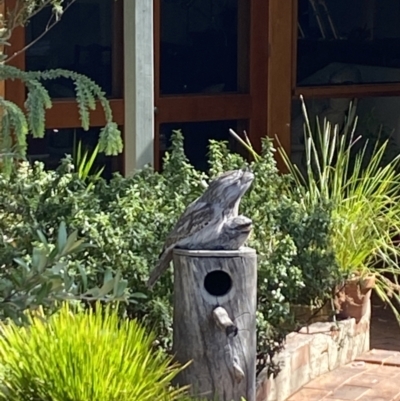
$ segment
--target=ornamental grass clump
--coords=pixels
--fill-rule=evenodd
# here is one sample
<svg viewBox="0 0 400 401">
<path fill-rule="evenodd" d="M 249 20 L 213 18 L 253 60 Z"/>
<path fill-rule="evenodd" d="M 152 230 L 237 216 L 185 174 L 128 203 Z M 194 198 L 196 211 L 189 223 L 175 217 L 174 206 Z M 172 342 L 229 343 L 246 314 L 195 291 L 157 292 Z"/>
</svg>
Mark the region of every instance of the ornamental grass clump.
<svg viewBox="0 0 400 401">
<path fill-rule="evenodd" d="M 103 308 L 98 303 L 94 310 L 75 312 L 71 307 L 65 302 L 58 313 L 46 320 L 41 317 L 32 317 L 30 326 L 21 328 L 12 323 L 2 326 L 2 334 L 0 338 L 0 354 L 1 378 L 0 399 L 10 401 L 131 401 L 136 400 L 147 401 L 171 401 L 179 398 L 184 389 L 177 390 L 171 386 L 171 380 L 184 368 L 172 363 L 172 358 L 161 351 L 157 351 L 152 348 L 154 336 L 150 334 L 135 320 L 120 319 L 116 311 L 109 306 Z"/>
<path fill-rule="evenodd" d="M 400 246 L 394 239 L 400 236 L 400 177 L 399 168 L 400 154 L 388 162 L 383 158 L 387 152 L 388 142 L 372 145 L 366 141 L 363 146 L 359 144 L 361 138 L 355 135 L 357 119 L 350 118 L 355 111 L 350 107 L 348 120 L 341 132 L 326 121 L 321 125 L 317 119 L 316 129 L 312 129 L 307 116 L 307 112 L 303 101 L 303 112 L 305 119 L 305 141 L 306 165 L 304 171 L 290 161 L 289 156 L 280 148 L 280 152 L 296 184 L 290 188 L 292 195 L 299 198 L 305 209 L 309 209 L 311 205 L 319 204 L 323 200 L 332 204 L 331 217 L 331 242 L 335 256 L 343 277 L 358 277 L 375 276 L 376 282 L 375 290 L 382 300 L 389 303 L 399 320 L 400 316 L 396 308 L 400 301 L 398 281 L 400 274 L 399 262 L 400 258 Z"/>
</svg>

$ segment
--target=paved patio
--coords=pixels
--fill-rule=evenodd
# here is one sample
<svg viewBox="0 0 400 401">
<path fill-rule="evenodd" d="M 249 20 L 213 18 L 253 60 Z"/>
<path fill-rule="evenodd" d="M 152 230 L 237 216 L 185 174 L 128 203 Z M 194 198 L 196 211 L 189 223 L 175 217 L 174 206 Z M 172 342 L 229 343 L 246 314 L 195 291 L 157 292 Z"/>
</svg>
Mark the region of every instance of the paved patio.
<svg viewBox="0 0 400 401">
<path fill-rule="evenodd" d="M 351 401 L 355 400 L 360 401 L 400 401 L 400 352 L 383 350 L 372 350 L 366 354 L 355 362 L 316 378 L 287 400 L 290 401 Z"/>
<path fill-rule="evenodd" d="M 371 346 L 372 350 L 363 355 L 354 362 L 319 377 L 310 382 L 299 391 L 290 397 L 287 401 L 400 401 L 400 329 L 391 310 L 382 306 L 379 302 L 375 302 L 372 309 L 371 330 Z"/>
</svg>

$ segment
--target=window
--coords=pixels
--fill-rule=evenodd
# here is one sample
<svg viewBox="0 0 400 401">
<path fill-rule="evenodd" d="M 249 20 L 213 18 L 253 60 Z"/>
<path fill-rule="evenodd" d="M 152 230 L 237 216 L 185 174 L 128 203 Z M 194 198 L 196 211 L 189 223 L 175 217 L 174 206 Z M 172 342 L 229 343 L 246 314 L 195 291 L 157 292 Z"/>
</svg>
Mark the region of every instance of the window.
<svg viewBox="0 0 400 401">
<path fill-rule="evenodd" d="M 400 153 L 400 96 L 372 96 L 370 97 L 345 97 L 339 98 L 335 97 L 313 98 L 309 98 L 305 99 L 306 106 L 311 128 L 315 127 L 317 115 L 321 125 L 325 119 L 333 125 L 338 125 L 339 130 L 343 128 L 345 123 L 349 117 L 349 110 L 350 104 L 355 110 L 355 114 L 358 118 L 354 137 L 358 143 L 355 148 L 363 147 L 367 141 L 371 148 L 378 142 L 389 141 L 386 153 L 383 159 L 388 160 Z M 296 99 L 292 101 L 291 132 L 291 159 L 305 171 L 304 123 L 304 117 L 301 108 L 301 101 Z"/>
<path fill-rule="evenodd" d="M 124 120 L 123 81 L 123 0 L 77 0 L 65 12 L 61 19 L 51 30 L 41 36 L 51 16 L 50 9 L 45 9 L 32 18 L 27 26 L 14 31 L 8 53 L 13 54 L 31 43 L 34 43 L 24 52 L 9 63 L 23 70 L 37 70 L 61 68 L 85 74 L 97 82 L 106 93 L 109 98 L 115 122 L 123 129 Z M 39 139 L 28 138 L 28 155 L 32 161 L 42 155 L 47 165 L 51 166 L 53 162 L 60 158 L 60 149 L 71 150 L 70 146 L 64 149 L 63 142 L 70 140 L 71 132 L 78 132 L 84 144 L 89 143 L 93 135 L 98 135 L 99 128 L 105 125 L 105 119 L 101 106 L 91 113 L 91 128 L 87 133 L 80 128 L 80 123 L 73 85 L 70 81 L 59 79 L 58 80 L 43 82 L 53 99 L 53 107 L 46 112 L 46 138 Z M 5 96 L 22 107 L 26 96 L 26 87 L 20 81 L 6 81 Z M 122 158 L 111 158 L 107 163 L 112 170 L 122 169 L 122 163 L 116 167 L 116 161 Z"/>
<path fill-rule="evenodd" d="M 297 82 L 299 86 L 330 84 L 330 85 L 393 82 L 400 82 L 400 26 L 397 21 L 400 17 L 400 2 L 392 0 L 299 0 L 298 7 L 298 38 L 297 61 Z"/>
<path fill-rule="evenodd" d="M 96 146 L 99 134 L 100 127 L 93 127 L 86 131 L 79 127 L 77 128 L 51 129 L 47 129 L 43 139 L 30 139 L 28 160 L 31 162 L 37 161 L 42 161 L 47 169 L 55 169 L 60 165 L 60 160 L 68 154 L 74 157 L 79 141 L 82 145 L 82 153 L 89 152 L 89 156 Z M 102 153 L 99 153 L 94 164 L 94 170 L 104 168 L 102 176 L 108 179 L 112 177 L 112 173 L 119 170 L 120 159 L 119 156 L 111 157 L 106 156 Z"/>
<path fill-rule="evenodd" d="M 185 122 L 179 123 L 165 123 L 160 125 L 160 142 L 159 146 L 160 152 L 160 157 L 164 156 L 165 152 L 171 145 L 171 136 L 173 131 L 177 130 L 181 130 L 184 140 L 184 147 L 185 153 L 191 164 L 198 170 L 207 171 L 210 167 L 206 156 L 209 150 L 209 140 L 228 141 L 231 150 L 239 152 L 243 150 L 236 140 L 229 134 L 229 128 L 240 132 L 247 128 L 248 121 L 244 120 L 221 120 L 219 121 Z M 161 159 L 158 164 L 162 166 Z"/>
<path fill-rule="evenodd" d="M 78 0 L 67 9 L 59 22 L 47 33 L 26 51 L 26 70 L 43 70 L 51 68 L 61 68 L 85 74 L 99 84 L 109 97 L 120 90 L 120 85 L 113 89 L 113 69 L 119 66 L 113 64 L 113 54 L 119 51 L 120 43 L 113 43 L 112 18 L 114 12 L 119 12 L 113 6 L 114 0 Z M 48 23 L 52 16 L 51 9 L 47 8 L 31 19 L 25 30 L 26 42 L 30 43 L 38 39 L 45 30 Z M 68 80 L 45 81 L 49 94 L 54 98 L 69 98 L 74 97 L 74 85 Z"/>
<path fill-rule="evenodd" d="M 196 93 L 247 92 L 249 55 L 248 54 L 249 45 L 248 41 L 249 35 L 249 2 L 241 0 L 193 0 L 189 1 L 175 0 L 160 0 L 160 91 L 161 95 Z"/>
<path fill-rule="evenodd" d="M 394 0 L 294 0 L 294 25 L 292 92 L 291 131 L 292 157 L 298 161 L 304 151 L 301 142 L 303 121 L 299 106 L 299 94 L 304 96 L 312 120 L 316 114 L 334 123 L 341 123 L 346 113 L 350 101 L 357 103 L 357 114 L 359 118 L 358 133 L 363 134 L 371 131 L 376 124 L 382 124 L 386 132 L 392 139 L 391 149 L 396 152 L 400 151 L 396 145 L 400 138 L 399 126 L 400 104 L 399 98 L 400 92 L 400 26 L 396 22 L 400 16 L 400 3 Z"/>
</svg>

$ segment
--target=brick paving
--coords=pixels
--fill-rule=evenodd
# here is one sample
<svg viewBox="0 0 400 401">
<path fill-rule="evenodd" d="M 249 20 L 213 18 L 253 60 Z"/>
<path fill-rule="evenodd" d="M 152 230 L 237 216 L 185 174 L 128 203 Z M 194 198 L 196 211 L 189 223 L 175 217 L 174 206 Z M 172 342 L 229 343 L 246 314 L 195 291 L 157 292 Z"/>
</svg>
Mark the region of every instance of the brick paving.
<svg viewBox="0 0 400 401">
<path fill-rule="evenodd" d="M 400 401 L 400 328 L 391 310 L 382 306 L 379 302 L 374 302 L 371 321 L 371 350 L 358 358 L 354 362 L 316 378 L 290 397 L 287 401 Z"/>
<path fill-rule="evenodd" d="M 313 380 L 306 385 L 299 391 L 290 397 L 287 401 L 396 401 L 400 401 L 400 352 L 374 349 L 370 351 L 352 363 L 321 376 Z"/>
</svg>

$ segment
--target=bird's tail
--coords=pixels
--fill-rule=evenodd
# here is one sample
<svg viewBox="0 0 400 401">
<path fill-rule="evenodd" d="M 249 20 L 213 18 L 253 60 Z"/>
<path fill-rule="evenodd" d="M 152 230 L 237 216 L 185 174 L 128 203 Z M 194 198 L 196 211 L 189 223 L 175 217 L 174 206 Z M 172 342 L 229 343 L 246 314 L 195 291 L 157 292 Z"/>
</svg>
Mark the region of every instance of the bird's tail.
<svg viewBox="0 0 400 401">
<path fill-rule="evenodd" d="M 164 272 L 167 270 L 172 259 L 172 252 L 167 250 L 166 250 L 161 257 L 158 262 L 156 266 L 150 273 L 149 279 L 148 280 L 147 285 L 149 289 L 152 289 L 155 284 Z"/>
</svg>

